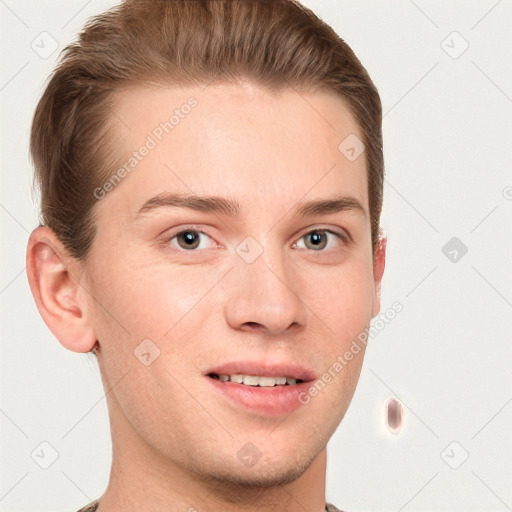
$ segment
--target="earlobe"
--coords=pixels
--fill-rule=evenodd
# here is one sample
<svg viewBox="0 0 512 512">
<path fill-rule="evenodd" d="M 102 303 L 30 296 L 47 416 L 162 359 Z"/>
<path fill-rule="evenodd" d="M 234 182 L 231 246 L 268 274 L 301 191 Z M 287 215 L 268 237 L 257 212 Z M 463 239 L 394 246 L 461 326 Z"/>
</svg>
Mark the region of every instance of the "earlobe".
<svg viewBox="0 0 512 512">
<path fill-rule="evenodd" d="M 87 301 L 87 292 L 79 281 L 78 271 L 80 264 L 69 255 L 52 230 L 44 226 L 40 226 L 31 233 L 27 246 L 26 263 L 27 275 L 30 288 L 40 314 L 45 323 L 61 344 L 66 348 L 75 352 L 87 352 L 91 350 L 96 342 Z"/>
<path fill-rule="evenodd" d="M 376 251 L 373 264 L 374 286 L 374 305 L 372 315 L 373 318 L 380 312 L 381 304 L 381 284 L 384 271 L 386 258 L 387 236 L 380 230 L 380 239 Z"/>
</svg>

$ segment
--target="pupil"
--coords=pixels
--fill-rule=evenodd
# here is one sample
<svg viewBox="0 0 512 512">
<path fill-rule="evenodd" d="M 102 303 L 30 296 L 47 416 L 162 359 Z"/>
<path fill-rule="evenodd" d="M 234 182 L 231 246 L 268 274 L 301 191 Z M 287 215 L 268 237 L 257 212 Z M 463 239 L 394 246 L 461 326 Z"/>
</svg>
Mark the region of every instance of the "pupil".
<svg viewBox="0 0 512 512">
<path fill-rule="evenodd" d="M 198 244 L 199 238 L 197 234 L 198 233 L 190 232 L 183 232 L 181 236 L 185 246 L 186 249 L 195 248 Z"/>
<path fill-rule="evenodd" d="M 312 232 L 314 233 L 310 233 L 309 238 L 310 238 L 310 242 L 315 249 L 321 248 L 325 247 L 326 243 L 326 241 L 322 238 L 326 236 L 324 232 Z"/>
</svg>

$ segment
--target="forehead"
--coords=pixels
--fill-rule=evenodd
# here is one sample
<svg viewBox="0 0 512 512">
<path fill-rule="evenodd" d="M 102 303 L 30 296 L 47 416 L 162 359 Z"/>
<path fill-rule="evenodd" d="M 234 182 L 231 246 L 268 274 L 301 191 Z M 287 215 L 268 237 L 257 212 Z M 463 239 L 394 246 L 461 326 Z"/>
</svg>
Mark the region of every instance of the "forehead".
<svg viewBox="0 0 512 512">
<path fill-rule="evenodd" d="M 365 154 L 354 160 L 348 159 L 339 146 L 349 137 L 362 138 L 361 131 L 343 99 L 331 92 L 304 94 L 289 88 L 278 93 L 266 91 L 254 85 L 245 83 L 238 85 L 212 85 L 205 87 L 174 88 L 168 87 L 131 87 L 119 91 L 111 116 L 111 135 L 119 157 L 118 168 L 113 170 L 113 174 L 124 168 L 123 176 L 107 195 L 108 202 L 119 202 L 131 217 L 148 198 L 168 191 L 202 195 L 243 196 L 245 206 L 276 209 L 276 196 L 285 203 L 336 193 L 346 193 L 355 197 L 368 208 Z"/>
</svg>

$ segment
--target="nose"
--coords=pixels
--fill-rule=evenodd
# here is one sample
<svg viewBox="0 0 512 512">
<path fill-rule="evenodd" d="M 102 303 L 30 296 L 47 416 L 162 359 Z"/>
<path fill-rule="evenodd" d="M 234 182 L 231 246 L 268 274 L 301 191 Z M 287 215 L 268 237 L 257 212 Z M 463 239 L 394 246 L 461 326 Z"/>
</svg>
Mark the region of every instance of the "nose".
<svg viewBox="0 0 512 512">
<path fill-rule="evenodd" d="M 281 334 L 291 330 L 295 331 L 305 326 L 307 315 L 307 307 L 300 297 L 300 277 L 283 251 L 278 249 L 272 252 L 267 247 L 260 256 L 250 263 L 241 258 L 236 259 L 235 268 L 230 274 L 230 294 L 226 304 L 225 314 L 228 323 L 233 329 L 248 331 L 260 331 L 269 334 Z"/>
</svg>

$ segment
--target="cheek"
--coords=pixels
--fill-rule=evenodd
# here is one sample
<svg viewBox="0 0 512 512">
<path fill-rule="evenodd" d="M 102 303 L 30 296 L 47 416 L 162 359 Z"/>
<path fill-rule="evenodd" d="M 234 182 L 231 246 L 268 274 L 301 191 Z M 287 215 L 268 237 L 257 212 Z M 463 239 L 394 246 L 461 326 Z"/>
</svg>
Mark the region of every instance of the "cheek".
<svg viewBox="0 0 512 512">
<path fill-rule="evenodd" d="M 226 269 L 216 268 L 206 269 L 193 266 L 173 266 L 161 258 L 149 258 L 141 255 L 139 263 L 126 259 L 109 264 L 104 263 L 92 280 L 92 293 L 97 300 L 91 301 L 95 311 L 95 324 L 98 338 L 112 354 L 113 359 L 125 355 L 125 359 L 134 360 L 133 352 L 143 341 L 149 339 L 164 356 L 176 359 L 186 351 L 188 355 L 191 349 L 189 341 L 197 334 L 199 326 L 204 325 L 209 315 L 219 315 L 218 306 L 210 303 L 211 297 L 209 293 L 222 278 Z M 113 271 L 105 272 L 110 267 Z"/>
<path fill-rule="evenodd" d="M 307 291 L 308 298 L 304 299 L 315 315 L 321 319 L 328 336 L 333 337 L 340 343 L 344 344 L 356 338 L 359 333 L 366 328 L 370 321 L 372 316 L 374 287 L 372 270 L 363 260 L 356 263 L 354 259 L 354 264 L 344 266 L 328 272 L 316 274 L 314 281 L 302 284 Z"/>
</svg>

